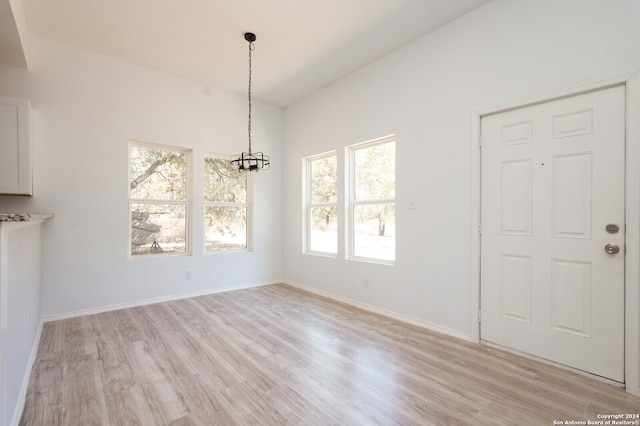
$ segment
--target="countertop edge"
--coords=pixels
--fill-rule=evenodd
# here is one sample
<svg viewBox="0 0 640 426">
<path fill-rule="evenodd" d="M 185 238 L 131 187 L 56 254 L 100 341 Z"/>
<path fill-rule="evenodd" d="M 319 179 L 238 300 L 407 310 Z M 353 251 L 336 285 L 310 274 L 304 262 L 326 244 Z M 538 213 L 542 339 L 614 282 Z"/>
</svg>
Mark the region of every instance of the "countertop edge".
<svg viewBox="0 0 640 426">
<path fill-rule="evenodd" d="M 0 212 L 0 224 L 13 223 L 38 222 L 45 221 L 50 219 L 54 217 L 54 214 L 50 213 L 37 213 L 15 214 L 16 213 L 2 214 Z"/>
</svg>

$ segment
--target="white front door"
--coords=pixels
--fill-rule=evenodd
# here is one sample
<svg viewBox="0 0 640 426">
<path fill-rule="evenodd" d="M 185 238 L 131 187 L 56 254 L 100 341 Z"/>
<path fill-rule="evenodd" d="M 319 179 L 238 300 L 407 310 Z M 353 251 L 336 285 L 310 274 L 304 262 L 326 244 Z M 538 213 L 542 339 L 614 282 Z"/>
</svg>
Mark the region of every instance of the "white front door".
<svg viewBox="0 0 640 426">
<path fill-rule="evenodd" d="M 481 265 L 481 339 L 624 383 L 624 353 L 625 169 L 625 87 L 612 88 L 526 107 L 482 118 Z"/>
</svg>

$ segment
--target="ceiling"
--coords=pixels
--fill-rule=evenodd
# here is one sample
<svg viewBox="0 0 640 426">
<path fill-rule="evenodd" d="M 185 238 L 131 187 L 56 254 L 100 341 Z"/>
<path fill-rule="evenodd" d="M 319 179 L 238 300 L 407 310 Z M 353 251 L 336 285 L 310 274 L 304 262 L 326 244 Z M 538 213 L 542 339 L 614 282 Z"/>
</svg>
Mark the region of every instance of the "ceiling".
<svg viewBox="0 0 640 426">
<path fill-rule="evenodd" d="M 7 31 L 0 33 L 0 61 L 20 66 L 21 51 L 13 17 L 6 6 L 11 3 L 14 13 L 21 13 L 28 33 L 68 44 L 223 90 L 245 94 L 247 84 L 248 44 L 242 35 L 249 30 L 257 35 L 253 57 L 253 71 L 252 94 L 255 99 L 278 106 L 286 106 L 402 46 L 485 4 L 487 0 L 188 0 L 0 0 L 0 27 Z"/>
</svg>

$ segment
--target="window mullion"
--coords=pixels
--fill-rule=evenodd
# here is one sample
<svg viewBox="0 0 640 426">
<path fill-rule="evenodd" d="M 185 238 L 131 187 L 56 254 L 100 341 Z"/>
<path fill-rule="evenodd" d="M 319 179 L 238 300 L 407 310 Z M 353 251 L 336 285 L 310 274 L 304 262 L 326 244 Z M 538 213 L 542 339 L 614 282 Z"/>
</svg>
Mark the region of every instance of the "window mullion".
<svg viewBox="0 0 640 426">
<path fill-rule="evenodd" d="M 378 200 L 374 199 L 372 200 L 359 200 L 353 201 L 353 204 L 365 205 L 384 204 L 391 204 L 395 203 L 395 199 L 380 199 Z"/>
<path fill-rule="evenodd" d="M 129 200 L 131 203 L 144 204 L 163 204 L 180 205 L 184 205 L 188 204 L 188 200 L 172 200 L 150 199 L 141 199 L 133 198 Z"/>
</svg>

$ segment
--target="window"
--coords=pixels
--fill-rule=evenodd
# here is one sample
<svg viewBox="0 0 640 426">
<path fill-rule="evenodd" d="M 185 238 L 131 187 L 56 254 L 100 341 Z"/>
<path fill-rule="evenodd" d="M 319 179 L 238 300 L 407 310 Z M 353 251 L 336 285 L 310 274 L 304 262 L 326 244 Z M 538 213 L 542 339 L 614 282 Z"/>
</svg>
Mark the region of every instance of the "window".
<svg viewBox="0 0 640 426">
<path fill-rule="evenodd" d="M 353 259 L 374 260 L 392 264 L 395 260 L 395 137 L 390 137 L 348 147 L 350 173 L 349 186 L 349 257 Z"/>
<path fill-rule="evenodd" d="M 306 169 L 306 208 L 305 233 L 306 237 L 305 252 L 310 253 L 316 253 L 337 254 L 338 241 L 337 218 L 337 156 L 334 152 L 305 159 Z"/>
<path fill-rule="evenodd" d="M 228 157 L 212 156 L 206 156 L 204 163 L 205 168 L 204 173 L 205 239 L 205 252 L 215 252 L 235 250 L 245 250 L 249 248 L 248 237 L 248 219 L 249 215 L 248 204 L 248 173 L 239 172 L 232 169 Z"/>
<path fill-rule="evenodd" d="M 129 161 L 129 206 L 131 231 L 130 252 L 131 256 L 178 254 L 190 254 L 188 237 L 189 195 L 189 170 L 190 166 L 189 151 L 180 149 L 135 143 L 131 143 Z"/>
</svg>

